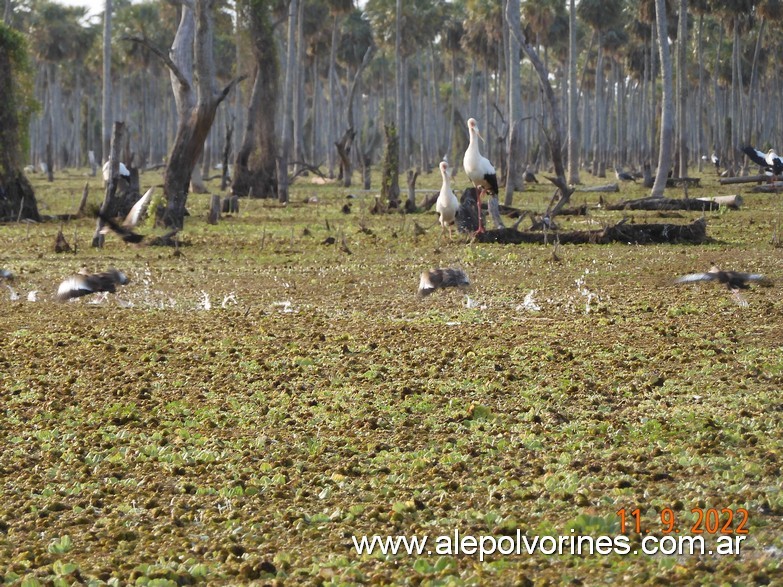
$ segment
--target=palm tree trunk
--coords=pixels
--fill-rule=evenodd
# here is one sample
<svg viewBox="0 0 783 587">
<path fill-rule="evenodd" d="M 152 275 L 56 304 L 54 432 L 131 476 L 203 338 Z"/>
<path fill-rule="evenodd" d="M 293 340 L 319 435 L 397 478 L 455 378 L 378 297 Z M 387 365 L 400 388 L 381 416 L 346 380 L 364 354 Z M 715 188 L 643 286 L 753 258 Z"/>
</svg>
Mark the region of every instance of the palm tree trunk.
<svg viewBox="0 0 783 587">
<path fill-rule="evenodd" d="M 669 171 L 671 166 L 672 156 L 672 143 L 674 127 L 674 102 L 672 76 L 672 61 L 667 40 L 668 34 L 665 0 L 656 0 L 656 19 L 659 42 L 659 50 L 661 63 L 663 87 L 661 128 L 660 137 L 658 168 L 650 197 L 663 197 Z"/>
<path fill-rule="evenodd" d="M 288 17 L 287 53 L 282 118 L 282 146 L 280 159 L 277 166 L 278 188 L 278 202 L 287 203 L 289 199 L 288 190 L 288 164 L 291 146 L 292 116 L 292 100 L 296 81 L 295 70 L 297 21 L 299 0 L 291 0 L 289 4 Z"/>
<path fill-rule="evenodd" d="M 679 161 L 679 177 L 687 177 L 688 156 L 687 147 L 686 113 L 687 105 L 687 47 L 688 35 L 687 20 L 688 4 L 687 0 L 680 0 L 679 6 L 678 35 L 677 41 L 678 57 L 677 61 L 678 67 L 677 83 L 678 101 L 678 139 Z"/>
<path fill-rule="evenodd" d="M 106 159 L 109 153 L 112 129 L 113 125 L 112 114 L 111 57 L 111 30 L 112 0 L 105 0 L 104 9 L 103 44 L 103 69 L 102 92 L 102 147 L 101 160 Z"/>
<path fill-rule="evenodd" d="M 579 125 L 577 108 L 578 104 L 578 90 L 576 85 L 577 77 L 577 65 L 578 53 L 576 35 L 577 26 L 575 0 L 569 0 L 569 51 L 568 74 L 568 184 L 573 185 L 580 184 L 579 171 Z"/>
</svg>

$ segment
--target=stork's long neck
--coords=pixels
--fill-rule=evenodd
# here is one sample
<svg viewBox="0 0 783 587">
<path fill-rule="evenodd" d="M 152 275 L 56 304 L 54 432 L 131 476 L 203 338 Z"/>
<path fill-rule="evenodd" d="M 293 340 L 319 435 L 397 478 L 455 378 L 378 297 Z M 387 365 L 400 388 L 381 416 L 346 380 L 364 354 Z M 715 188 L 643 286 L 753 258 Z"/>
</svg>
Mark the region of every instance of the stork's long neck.
<svg viewBox="0 0 783 587">
<path fill-rule="evenodd" d="M 450 190 L 450 180 L 449 176 L 447 172 L 442 170 L 441 173 L 442 174 L 443 184 L 442 188 L 447 191 Z"/>
<path fill-rule="evenodd" d="M 475 129 L 471 128 L 469 130 L 469 144 L 467 150 L 467 154 L 473 159 L 478 159 L 480 156 L 480 154 L 478 146 L 478 142 Z"/>
</svg>

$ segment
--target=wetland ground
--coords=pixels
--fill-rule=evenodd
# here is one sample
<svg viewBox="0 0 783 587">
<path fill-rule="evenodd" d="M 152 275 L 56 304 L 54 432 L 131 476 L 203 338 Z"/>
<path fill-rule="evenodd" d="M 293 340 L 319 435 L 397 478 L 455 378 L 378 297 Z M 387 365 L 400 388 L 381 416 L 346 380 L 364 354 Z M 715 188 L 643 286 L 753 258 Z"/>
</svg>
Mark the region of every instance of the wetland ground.
<svg viewBox="0 0 783 587">
<path fill-rule="evenodd" d="M 744 193 L 744 208 L 706 213 L 709 243 L 702 245 L 592 245 L 559 247 L 555 261 L 552 246 L 478 244 L 438 238 L 435 213 L 370 215 L 374 195 L 298 179 L 287 207 L 265 200 L 241 201 L 241 214 L 207 225 L 208 196 L 191 195 L 181 249 L 129 246 L 109 234 L 103 251 L 90 248 L 94 219 L 75 220 L 62 228 L 77 253 L 53 253 L 59 223 L 0 225 L 0 265 L 16 274 L 10 290 L 0 284 L 0 577 L 10 584 L 36 584 L 473 585 L 754 585 L 783 583 L 783 422 L 783 249 L 779 248 L 782 196 Z M 747 537 L 739 555 L 489 555 L 358 555 L 350 537 L 381 535 L 526 535 L 619 535 L 619 509 L 635 510 L 652 536 L 665 536 L 660 513 L 669 507 L 681 533 L 691 535 L 698 509 L 732 510 L 736 518 L 725 530 L 738 530 L 739 509 L 748 510 Z M 98 272 L 113 266 L 126 272 L 132 282 L 102 303 L 53 301 L 58 282 L 84 266 Z M 48 185 L 39 174 L 33 178 L 42 214 L 72 212 L 88 179 L 94 204 L 103 199 L 100 178 L 86 178 L 84 170 L 69 170 Z M 671 285 L 675 275 L 706 270 L 713 260 L 728 269 L 765 273 L 779 286 L 750 289 L 744 308 L 717 284 Z M 423 300 L 415 296 L 420 271 L 439 266 L 460 266 L 473 281 L 470 291 L 439 291 Z M 515 196 L 515 206 L 542 211 L 551 195 L 551 186 L 535 185 Z M 624 215 L 593 208 L 588 216 L 565 219 L 565 228 L 601 227 Z M 701 213 L 632 212 L 633 221 L 690 222 Z M 705 171 L 702 189 L 690 189 L 692 196 L 738 193 Z M 641 197 L 642 188 L 624 185 L 610 199 Z M 598 195 L 577 193 L 573 203 L 597 205 Z M 142 188 L 161 183 L 159 174 L 142 174 Z M 420 187 L 439 187 L 435 172 L 420 179 Z M 636 549 L 644 538 L 628 527 L 629 542 Z M 703 533 L 710 545 L 721 533 Z M 584 174 L 586 184 L 604 182 Z"/>
</svg>

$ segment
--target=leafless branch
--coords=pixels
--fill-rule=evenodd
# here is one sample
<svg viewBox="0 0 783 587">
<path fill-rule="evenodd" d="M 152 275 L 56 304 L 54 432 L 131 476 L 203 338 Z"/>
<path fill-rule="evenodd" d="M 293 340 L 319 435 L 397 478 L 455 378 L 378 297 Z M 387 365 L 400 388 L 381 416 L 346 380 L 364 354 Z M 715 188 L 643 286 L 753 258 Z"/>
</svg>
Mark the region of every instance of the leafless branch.
<svg viewBox="0 0 783 587">
<path fill-rule="evenodd" d="M 153 45 L 144 37 L 133 35 L 124 35 L 121 40 L 138 43 L 145 47 L 158 56 L 171 71 L 186 91 L 190 90 L 190 84 L 189 82 L 168 55 Z"/>
</svg>

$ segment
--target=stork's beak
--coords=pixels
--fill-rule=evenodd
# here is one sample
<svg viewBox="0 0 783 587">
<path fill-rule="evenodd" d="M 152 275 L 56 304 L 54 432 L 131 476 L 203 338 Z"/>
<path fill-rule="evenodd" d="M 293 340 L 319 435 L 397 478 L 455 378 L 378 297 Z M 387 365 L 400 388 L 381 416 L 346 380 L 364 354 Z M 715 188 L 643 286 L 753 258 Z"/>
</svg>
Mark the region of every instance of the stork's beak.
<svg viewBox="0 0 783 587">
<path fill-rule="evenodd" d="M 481 139 L 484 144 L 486 144 L 486 142 L 484 138 L 479 131 L 477 127 L 476 126 L 475 131 L 477 136 Z"/>
</svg>

